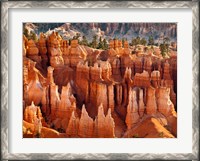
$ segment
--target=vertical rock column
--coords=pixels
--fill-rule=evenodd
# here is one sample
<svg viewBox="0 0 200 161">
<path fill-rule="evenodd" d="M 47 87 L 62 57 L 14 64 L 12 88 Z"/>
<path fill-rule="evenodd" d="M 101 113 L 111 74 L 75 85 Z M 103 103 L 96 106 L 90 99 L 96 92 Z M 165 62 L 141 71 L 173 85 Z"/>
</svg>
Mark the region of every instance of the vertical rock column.
<svg viewBox="0 0 200 161">
<path fill-rule="evenodd" d="M 104 110 L 104 112 L 107 113 L 108 109 L 108 98 L 107 89 L 107 85 L 102 83 L 97 83 L 97 90 L 96 103 L 96 107 L 99 107 L 102 103 Z"/>
<path fill-rule="evenodd" d="M 82 138 L 92 138 L 94 134 L 94 123 L 92 118 L 90 118 L 86 110 L 84 104 L 82 107 L 81 117 L 80 119 L 79 126 L 78 135 Z"/>
<path fill-rule="evenodd" d="M 153 87 L 155 88 L 159 88 L 160 86 L 161 81 L 160 78 L 160 72 L 157 70 L 158 71 L 154 70 L 156 71 L 152 71 L 151 76 L 151 82 Z"/>
<path fill-rule="evenodd" d="M 78 93 L 79 100 L 80 98 L 82 102 L 88 103 L 89 101 L 89 68 L 88 63 L 82 64 L 83 63 L 79 63 L 77 66 L 76 73 L 76 84 L 78 88 L 77 91 L 78 89 L 77 95 Z"/>
<path fill-rule="evenodd" d="M 150 86 L 147 90 L 147 97 L 146 110 L 147 114 L 152 115 L 152 114 L 156 114 L 157 110 L 157 104 L 156 103 L 155 90 L 156 92 L 155 88 L 151 87 Z"/>
<path fill-rule="evenodd" d="M 76 116 L 74 110 L 71 115 L 71 118 L 70 118 L 68 126 L 66 130 L 66 134 L 70 137 L 78 137 L 79 122 L 79 118 L 77 117 Z"/>
<path fill-rule="evenodd" d="M 27 57 L 36 62 L 39 63 L 41 62 L 41 57 L 37 54 L 39 54 L 39 51 L 34 41 L 33 40 L 29 40 L 27 44 L 27 54 L 26 52 Z"/>
<path fill-rule="evenodd" d="M 65 65 L 69 65 L 69 50 L 68 41 L 67 40 L 63 40 L 62 43 L 62 54 L 64 62 Z"/>
<path fill-rule="evenodd" d="M 60 67 L 64 65 L 64 61 L 62 57 L 62 53 L 60 48 L 60 44 L 58 40 L 55 32 L 51 32 L 53 33 L 48 37 L 48 52 L 50 59 L 50 65 L 55 68 L 58 67 Z"/>
<path fill-rule="evenodd" d="M 128 128 L 129 129 L 131 129 L 134 125 L 135 124 L 139 121 L 138 107 L 136 94 L 136 90 L 130 89 L 129 92 L 129 102 L 127 108 L 127 112 L 126 119 L 125 121 Z"/>
<path fill-rule="evenodd" d="M 56 118 L 56 114 L 58 106 L 60 102 L 60 97 L 58 91 L 58 87 L 59 86 L 55 85 L 53 76 L 53 72 L 54 68 L 50 66 L 51 67 L 48 67 L 47 81 L 49 84 L 49 101 L 50 105 L 51 115 L 52 120 Z"/>
<path fill-rule="evenodd" d="M 143 89 L 139 89 L 139 114 L 141 118 L 143 117 L 145 109 L 145 107 L 143 99 Z"/>
<path fill-rule="evenodd" d="M 173 111 L 175 110 L 174 107 L 174 106 L 170 99 L 170 89 L 165 87 L 160 87 L 162 88 L 159 88 L 157 99 L 158 107 L 158 111 L 160 112 L 167 117 L 170 115 L 172 115 Z"/>
<path fill-rule="evenodd" d="M 43 33 L 40 33 L 40 37 L 38 41 L 38 44 L 39 52 L 41 56 L 42 62 L 41 61 L 42 65 L 42 66 L 45 70 L 47 68 L 48 60 L 47 54 L 46 39 Z"/>
<path fill-rule="evenodd" d="M 152 62 L 151 57 L 146 57 L 144 60 L 144 69 L 142 70 L 146 70 L 149 74 L 150 76 L 152 69 Z"/>
<path fill-rule="evenodd" d="M 108 108 L 110 108 L 112 113 L 114 110 L 115 105 L 114 96 L 114 88 L 113 84 L 109 85 L 107 87 L 108 92 L 107 90 L 108 98 Z"/>
<path fill-rule="evenodd" d="M 111 63 L 112 69 L 112 78 L 114 78 L 116 80 L 121 80 L 121 70 L 120 72 L 121 63 L 119 58 L 115 58 Z"/>
<path fill-rule="evenodd" d="M 103 108 L 102 103 L 98 108 L 98 114 L 95 120 L 95 136 L 98 138 L 111 138 L 115 137 L 114 131 L 115 125 L 114 120 L 111 115 L 111 109 L 109 109 L 107 114 L 105 117 Z"/>
<path fill-rule="evenodd" d="M 116 97 L 115 95 L 116 99 L 116 103 L 117 105 L 121 105 L 122 103 L 122 85 L 120 84 L 116 84 L 115 87 L 116 93 Z"/>
<path fill-rule="evenodd" d="M 168 61 L 167 60 L 164 64 L 163 78 L 163 79 L 167 80 L 171 80 L 170 70 L 170 66 Z"/>
</svg>

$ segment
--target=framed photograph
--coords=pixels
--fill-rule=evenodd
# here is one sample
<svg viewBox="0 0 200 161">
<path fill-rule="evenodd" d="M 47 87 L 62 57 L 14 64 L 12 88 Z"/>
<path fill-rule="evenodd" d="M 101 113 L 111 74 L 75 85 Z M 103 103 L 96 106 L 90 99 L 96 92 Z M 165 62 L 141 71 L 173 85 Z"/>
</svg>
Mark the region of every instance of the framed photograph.
<svg viewBox="0 0 200 161">
<path fill-rule="evenodd" d="M 144 159 L 186 159 L 199 160 L 199 155 L 199 50 L 199 13 L 198 2 L 194 1 L 147 2 L 129 1 L 77 1 L 55 2 L 51 1 L 35 2 L 26 1 L 20 2 L 8 1 L 1 4 L 1 74 L 2 78 L 1 93 L 1 137 L 2 160 L 8 160 L 43 159 L 47 160 L 70 159 L 123 159 L 127 160 Z"/>
</svg>

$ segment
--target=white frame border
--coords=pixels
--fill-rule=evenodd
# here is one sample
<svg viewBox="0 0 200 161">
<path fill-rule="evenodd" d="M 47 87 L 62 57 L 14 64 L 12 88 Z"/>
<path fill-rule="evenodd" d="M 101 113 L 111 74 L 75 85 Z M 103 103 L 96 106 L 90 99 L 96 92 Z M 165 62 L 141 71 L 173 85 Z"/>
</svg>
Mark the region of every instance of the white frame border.
<svg viewBox="0 0 200 161">
<path fill-rule="evenodd" d="M 103 1 L 89 1 L 77 2 L 73 1 L 61 2 L 46 1 L 42 2 L 26 1 L 21 2 L 17 1 L 16 2 L 12 1 L 13 2 L 2 2 L 1 19 L 1 40 L 2 38 L 1 47 L 1 75 L 2 77 L 1 90 L 1 142 L 2 160 L 15 159 L 25 160 L 32 159 L 47 159 L 51 160 L 64 159 L 111 159 L 121 159 L 125 160 L 142 159 L 187 159 L 198 160 L 199 150 L 199 85 L 198 78 L 199 76 L 199 23 L 199 10 L 197 1 L 192 1 L 188 2 L 184 1 L 170 2 L 165 1 L 163 2 L 127 1 L 123 2 L 117 1 L 109 1 L 111 2 Z M 193 122 L 192 127 L 193 132 L 192 135 L 192 153 L 183 153 L 174 154 L 164 153 L 166 154 L 143 153 L 111 154 L 93 154 L 89 153 L 85 154 L 59 153 L 52 154 L 48 153 L 38 154 L 24 153 L 16 154 L 8 152 L 8 87 L 8 34 L 9 34 L 8 27 L 8 12 L 9 8 L 191 8 L 193 13 L 193 39 L 192 43 L 193 47 L 193 84 L 192 89 L 193 93 L 192 122 Z"/>
</svg>

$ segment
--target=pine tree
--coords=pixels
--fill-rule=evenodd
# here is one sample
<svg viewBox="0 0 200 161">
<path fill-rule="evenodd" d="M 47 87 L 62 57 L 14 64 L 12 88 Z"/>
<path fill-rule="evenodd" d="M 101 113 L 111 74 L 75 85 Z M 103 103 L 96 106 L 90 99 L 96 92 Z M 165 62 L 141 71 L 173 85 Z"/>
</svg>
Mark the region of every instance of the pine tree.
<svg viewBox="0 0 200 161">
<path fill-rule="evenodd" d="M 29 37 L 28 30 L 27 28 L 24 28 L 23 34 L 28 38 Z"/>
<path fill-rule="evenodd" d="M 102 38 L 101 36 L 99 39 L 98 47 L 96 48 L 100 49 L 103 49 L 104 48 Z"/>
<path fill-rule="evenodd" d="M 81 44 L 87 46 L 88 46 L 88 42 L 86 37 L 84 35 L 82 38 Z"/>
<path fill-rule="evenodd" d="M 103 44 L 103 49 L 106 50 L 108 49 L 108 45 L 106 39 L 104 37 Z"/>
<path fill-rule="evenodd" d="M 147 42 L 145 38 L 143 38 L 140 40 L 140 44 L 146 46 Z"/>
<path fill-rule="evenodd" d="M 154 39 L 152 35 L 150 37 L 149 35 L 148 45 L 154 45 Z"/>
<path fill-rule="evenodd" d="M 136 45 L 139 45 L 141 40 L 140 39 L 139 35 L 138 37 L 137 35 L 136 41 Z"/>
<path fill-rule="evenodd" d="M 97 48 L 98 43 L 97 42 L 97 35 L 94 35 L 93 38 L 91 45 L 92 48 Z"/>
</svg>

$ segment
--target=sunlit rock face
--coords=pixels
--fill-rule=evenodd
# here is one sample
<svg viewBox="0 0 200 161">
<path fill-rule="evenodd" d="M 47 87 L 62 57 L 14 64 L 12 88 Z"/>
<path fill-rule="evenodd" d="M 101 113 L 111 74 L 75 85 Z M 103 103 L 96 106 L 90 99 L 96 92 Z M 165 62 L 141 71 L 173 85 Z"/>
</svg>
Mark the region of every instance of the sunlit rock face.
<svg viewBox="0 0 200 161">
<path fill-rule="evenodd" d="M 139 108 L 137 102 L 136 91 L 132 89 L 130 89 L 129 94 L 129 100 L 127 108 L 126 122 L 128 130 L 129 129 L 131 129 L 135 123 L 136 124 L 139 120 L 139 116 L 138 112 Z"/>
<path fill-rule="evenodd" d="M 173 115 L 174 110 L 175 112 L 174 106 L 171 100 L 170 99 L 170 89 L 165 87 L 161 87 L 161 89 L 160 87 L 157 95 L 158 111 L 167 117 L 170 115 Z"/>
<path fill-rule="evenodd" d="M 39 119 L 42 119 L 42 114 L 40 109 L 39 106 L 35 106 L 33 101 L 31 104 L 31 105 L 26 107 L 25 109 L 24 116 L 24 120 L 30 123 L 33 123 Z"/>
<path fill-rule="evenodd" d="M 55 32 L 51 32 L 53 33 L 48 37 L 47 41 L 48 49 L 48 54 L 50 58 L 50 65 L 53 67 L 59 67 L 64 65 L 64 61 L 62 55 L 61 49 L 60 47 L 60 43 L 58 39 L 58 37 Z"/>
<path fill-rule="evenodd" d="M 83 104 L 80 120 L 78 133 L 79 137 L 86 138 L 90 138 L 94 137 L 94 122 L 92 118 L 90 117 L 89 116 L 86 110 L 84 105 Z"/>
<path fill-rule="evenodd" d="M 82 45 L 78 39 L 67 40 L 61 37 L 57 32 L 54 31 L 47 34 L 41 32 L 37 42 L 23 36 L 23 121 L 23 137 L 30 137 L 59 138 L 104 138 L 127 137 L 160 137 L 163 131 L 163 137 L 174 138 L 177 134 L 177 125 L 176 102 L 177 95 L 176 74 L 177 70 L 176 57 L 173 52 L 168 54 L 174 55 L 166 59 L 160 54 L 159 47 L 154 46 L 152 50 L 144 51 L 149 46 L 140 45 L 140 53 L 134 54 L 137 46 L 131 46 L 129 41 L 117 39 L 108 41 L 108 49 L 98 49 Z"/>
<path fill-rule="evenodd" d="M 147 114 L 151 115 L 156 114 L 157 110 L 157 106 L 155 92 L 156 92 L 155 88 L 151 87 L 150 86 L 147 90 L 147 97 L 146 110 Z"/>
<path fill-rule="evenodd" d="M 47 44 L 46 38 L 44 34 L 45 33 L 40 33 L 40 38 L 39 36 L 38 45 L 39 53 L 41 56 L 41 60 L 42 58 L 41 64 L 44 69 L 46 69 L 48 61 L 47 50 L 46 42 Z"/>
</svg>

